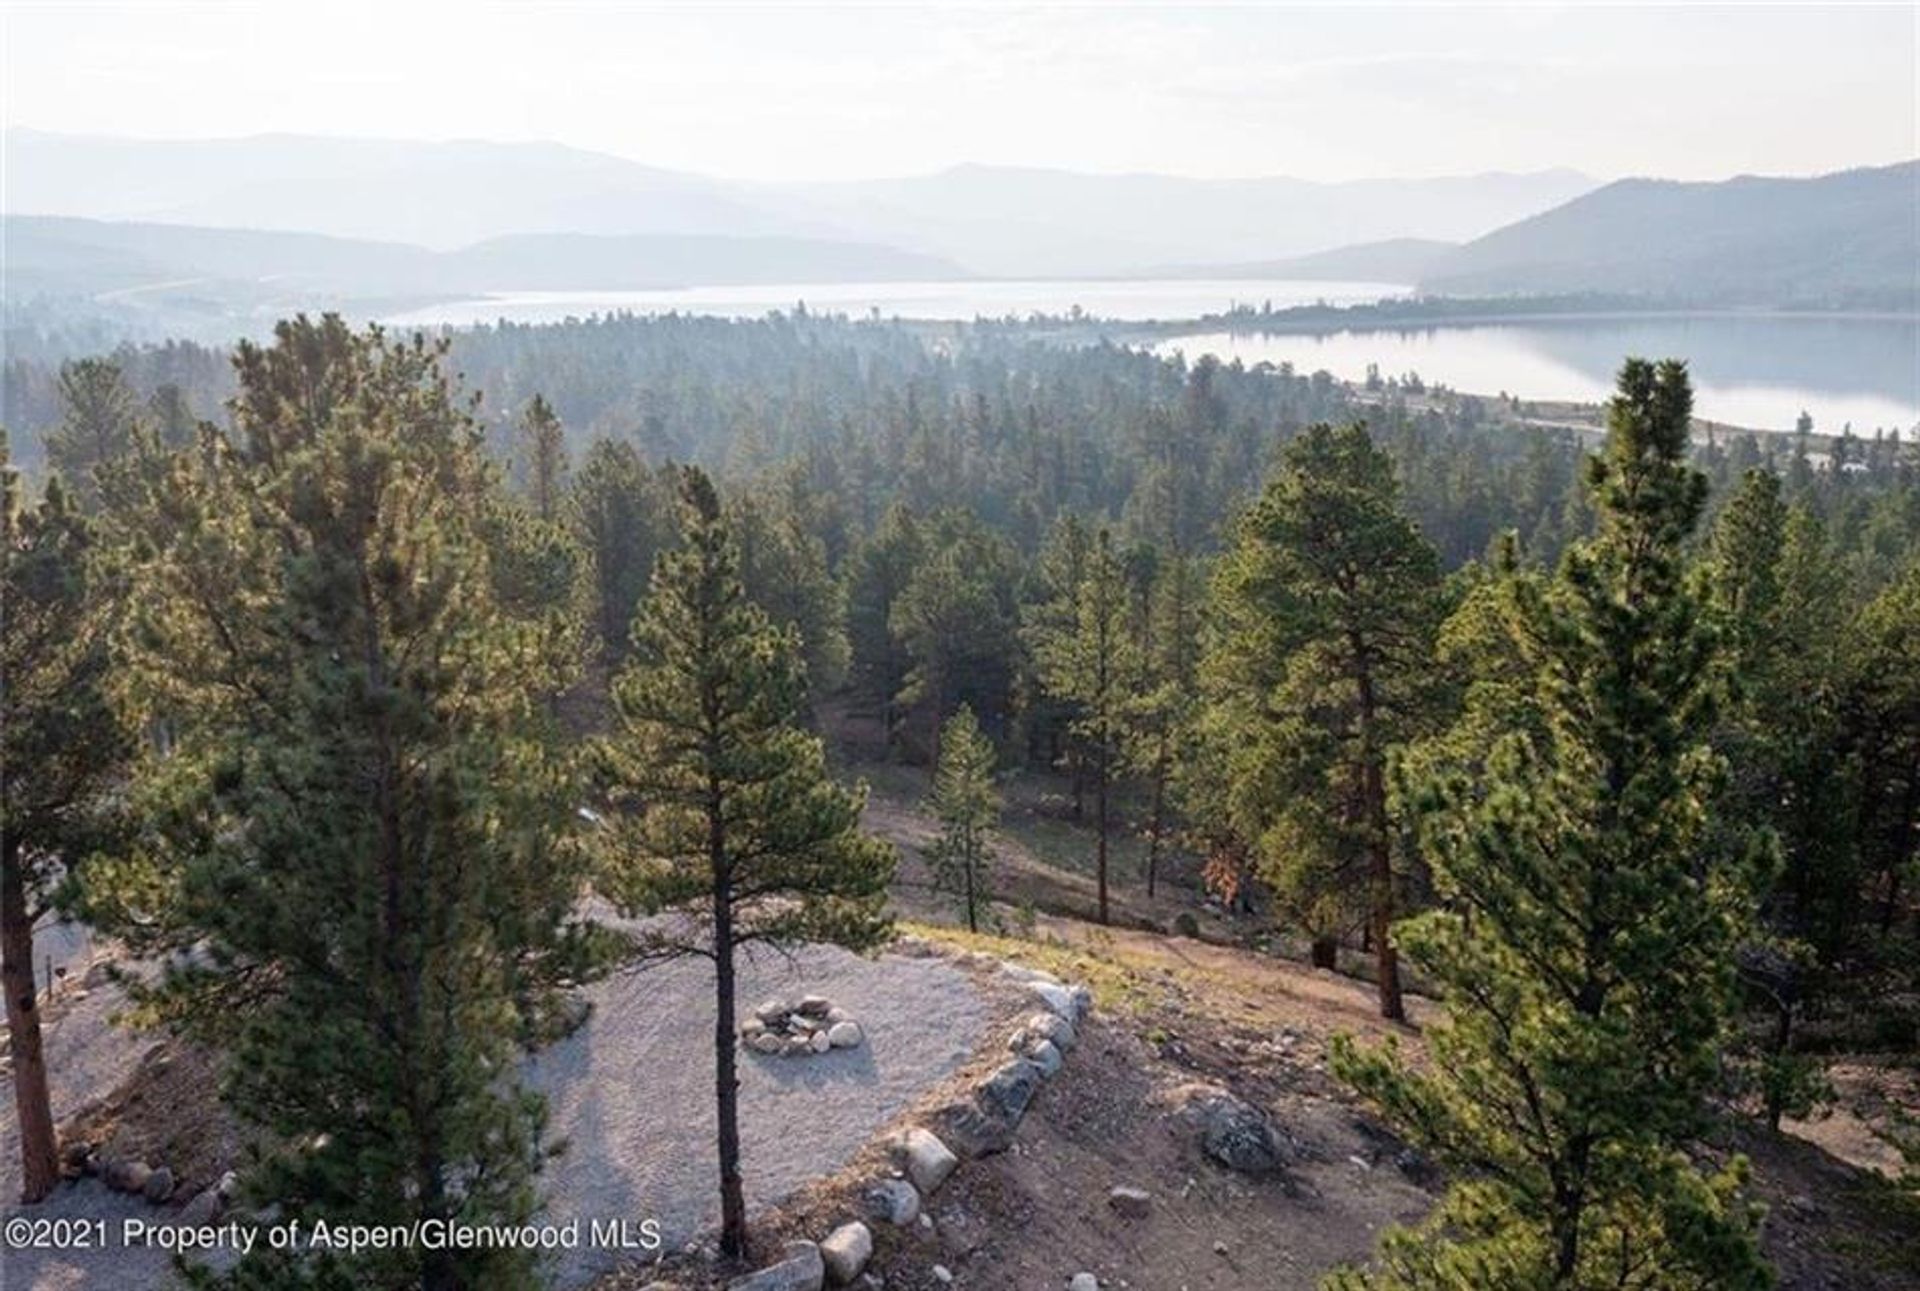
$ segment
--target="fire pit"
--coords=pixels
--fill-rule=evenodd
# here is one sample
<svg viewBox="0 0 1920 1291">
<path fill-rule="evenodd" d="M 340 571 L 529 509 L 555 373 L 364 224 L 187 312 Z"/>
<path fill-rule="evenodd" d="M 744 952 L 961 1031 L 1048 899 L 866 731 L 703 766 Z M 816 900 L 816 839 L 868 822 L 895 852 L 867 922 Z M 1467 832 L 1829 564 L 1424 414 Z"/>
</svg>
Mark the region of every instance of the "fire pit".
<svg viewBox="0 0 1920 1291">
<path fill-rule="evenodd" d="M 796 1001 L 770 1000 L 757 1005 L 740 1027 L 742 1043 L 754 1052 L 767 1056 L 800 1057 L 826 1053 L 833 1049 L 855 1048 L 863 1042 L 863 1032 L 858 1022 L 824 996 L 808 995 Z"/>
</svg>

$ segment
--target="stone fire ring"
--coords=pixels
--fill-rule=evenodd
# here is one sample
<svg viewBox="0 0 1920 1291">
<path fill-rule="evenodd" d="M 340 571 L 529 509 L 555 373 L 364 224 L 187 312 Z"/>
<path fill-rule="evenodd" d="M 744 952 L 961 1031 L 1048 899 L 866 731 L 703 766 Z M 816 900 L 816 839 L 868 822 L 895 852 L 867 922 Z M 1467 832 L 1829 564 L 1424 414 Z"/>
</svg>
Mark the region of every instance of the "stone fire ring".
<svg viewBox="0 0 1920 1291">
<path fill-rule="evenodd" d="M 741 1043 L 753 1052 L 770 1057 L 802 1057 L 861 1046 L 864 1039 L 862 1028 L 849 1014 L 822 995 L 807 995 L 796 1001 L 773 999 L 757 1005 L 740 1027 Z"/>
</svg>

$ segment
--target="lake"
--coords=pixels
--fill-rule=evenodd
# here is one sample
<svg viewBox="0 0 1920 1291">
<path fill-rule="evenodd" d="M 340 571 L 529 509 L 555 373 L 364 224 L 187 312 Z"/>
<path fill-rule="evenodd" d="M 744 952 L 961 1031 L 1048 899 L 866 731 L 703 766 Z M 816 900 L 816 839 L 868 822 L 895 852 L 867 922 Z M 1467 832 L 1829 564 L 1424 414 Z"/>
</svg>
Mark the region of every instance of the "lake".
<svg viewBox="0 0 1920 1291">
<path fill-rule="evenodd" d="M 1346 380 L 1362 380 L 1371 362 L 1386 376 L 1417 372 L 1424 380 L 1479 394 L 1511 393 L 1522 399 L 1597 402 L 1607 397 L 1621 359 L 1628 355 L 1687 357 L 1695 378 L 1697 413 L 1710 420 L 1765 429 L 1790 429 L 1804 408 L 1823 432 L 1850 425 L 1862 435 L 1882 426 L 1910 431 L 1920 422 L 1920 320 L 1734 315 L 1597 317 L 1315 335 L 1190 335 L 1159 343 L 1159 352 L 1290 364 L 1303 371 L 1325 369 Z M 545 322 L 618 311 L 756 317 L 803 302 L 813 311 L 941 321 L 1082 312 L 1125 322 L 1195 318 L 1243 305 L 1353 304 L 1408 294 L 1407 287 L 1380 283 L 1241 280 L 1029 281 L 811 283 L 603 292 L 511 292 L 430 306 L 388 319 L 397 326 L 462 326 L 495 321 Z"/>
<path fill-rule="evenodd" d="M 1564 319 L 1505 324 L 1303 335 L 1194 334 L 1160 343 L 1159 352 L 1291 365 L 1301 372 L 1325 370 L 1347 380 L 1364 380 L 1368 364 L 1377 364 L 1383 377 L 1417 373 L 1424 381 L 1484 395 L 1506 392 L 1524 400 L 1602 401 L 1612 393 L 1614 376 L 1624 356 L 1686 358 L 1693 376 L 1696 413 L 1705 419 L 1758 429 L 1790 430 L 1804 408 L 1824 433 L 1850 424 L 1857 434 L 1896 428 L 1909 435 L 1920 421 L 1920 319 L 1702 315 L 1694 317 Z"/>
</svg>

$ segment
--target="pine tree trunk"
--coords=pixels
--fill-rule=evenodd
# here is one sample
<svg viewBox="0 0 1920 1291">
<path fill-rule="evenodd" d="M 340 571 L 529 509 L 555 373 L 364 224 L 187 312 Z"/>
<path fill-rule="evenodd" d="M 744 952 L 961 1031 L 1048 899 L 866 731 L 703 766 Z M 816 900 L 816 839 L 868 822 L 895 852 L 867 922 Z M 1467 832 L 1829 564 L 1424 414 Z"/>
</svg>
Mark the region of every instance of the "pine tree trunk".
<svg viewBox="0 0 1920 1291">
<path fill-rule="evenodd" d="M 1310 960 L 1313 967 L 1331 970 L 1337 969 L 1337 958 L 1338 942 L 1335 937 L 1328 935 L 1318 935 L 1313 938 L 1310 949 Z"/>
<path fill-rule="evenodd" d="M 22 1202 L 33 1203 L 45 1198 L 59 1179 L 56 1133 L 51 1111 L 33 964 L 32 920 L 27 901 L 21 845 L 17 838 L 0 833 L 0 984 L 5 992 L 10 1055 L 22 1155 Z"/>
<path fill-rule="evenodd" d="M 1154 791 L 1147 863 L 1147 893 L 1150 899 L 1155 895 L 1158 863 L 1164 829 L 1167 782 L 1169 778 L 1169 760 L 1167 748 L 1167 733 L 1163 730 L 1160 734 L 1155 766 Z"/>
<path fill-rule="evenodd" d="M 965 884 L 965 899 L 969 933 L 978 933 L 975 880 L 975 868 L 978 858 L 970 848 L 966 857 L 964 878 Z"/>
<path fill-rule="evenodd" d="M 1382 755 L 1375 746 L 1374 730 L 1377 710 L 1372 674 L 1360 642 L 1353 642 L 1358 662 L 1356 673 L 1363 783 L 1362 787 L 1368 840 L 1370 933 L 1377 964 L 1377 982 L 1381 1017 L 1393 1021 L 1406 1020 L 1396 952 L 1391 937 L 1394 908 L 1392 857 Z"/>
<path fill-rule="evenodd" d="M 724 848 L 723 828 L 716 798 L 709 825 L 709 856 L 713 879 L 713 948 L 716 976 L 716 1009 L 714 1037 L 717 1143 L 722 1208 L 721 1255 L 738 1260 L 746 1255 L 747 1227 L 740 1162 L 735 1030 L 736 992 L 730 882 Z"/>
<path fill-rule="evenodd" d="M 1098 922 L 1104 926 L 1109 924 L 1108 866 L 1108 783 L 1109 779 L 1104 758 L 1095 769 L 1096 780 L 1097 852 Z"/>
</svg>

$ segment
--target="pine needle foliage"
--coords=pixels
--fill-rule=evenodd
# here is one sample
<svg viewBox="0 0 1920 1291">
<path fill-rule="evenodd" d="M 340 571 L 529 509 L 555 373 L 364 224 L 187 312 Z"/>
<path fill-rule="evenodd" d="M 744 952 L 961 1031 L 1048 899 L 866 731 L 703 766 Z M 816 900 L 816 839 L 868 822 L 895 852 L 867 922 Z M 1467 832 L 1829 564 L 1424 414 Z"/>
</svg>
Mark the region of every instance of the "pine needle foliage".
<svg viewBox="0 0 1920 1291">
<path fill-rule="evenodd" d="M 1755 1212 L 1741 1197 L 1746 1167 L 1738 1157 L 1716 1165 L 1698 1152 L 1731 1007 L 1735 951 L 1748 930 L 1772 850 L 1768 837 L 1749 835 L 1733 846 L 1707 815 L 1723 770 L 1706 743 L 1720 687 L 1715 635 L 1682 558 L 1705 501 L 1705 480 L 1686 464 L 1691 395 L 1684 364 L 1630 360 L 1621 372 L 1604 451 L 1590 460 L 1589 485 L 1600 521 L 1596 537 L 1569 550 L 1552 582 L 1511 579 L 1503 605 L 1511 648 L 1527 665 L 1542 732 L 1509 734 L 1475 775 L 1437 771 L 1413 790 L 1442 908 L 1399 925 L 1405 951 L 1445 994 L 1446 1019 L 1427 1031 L 1431 1062 L 1416 1071 L 1391 1047 L 1364 1052 L 1345 1039 L 1335 1047 L 1335 1069 L 1455 1180 L 1427 1222 L 1388 1234 L 1372 1267 L 1338 1273 L 1327 1284 L 1340 1290 L 1585 1288 L 1742 1289 L 1766 1287 L 1771 1279 L 1754 1245 Z"/>
<path fill-rule="evenodd" d="M 626 912 L 654 916 L 637 943 L 642 958 L 701 956 L 714 964 L 716 997 L 713 1034 L 724 1252 L 734 1258 L 746 1254 L 747 1232 L 740 1168 L 737 1098 L 736 956 L 747 951 L 825 941 L 858 951 L 878 947 L 891 931 L 882 907 L 895 862 L 893 848 L 859 831 L 864 791 L 842 787 L 830 777 L 821 740 L 803 727 L 807 691 L 797 630 L 775 627 L 742 587 L 739 553 L 710 480 L 696 468 L 682 469 L 682 545 L 662 558 L 633 628 L 634 654 L 612 687 L 619 726 L 601 750 L 613 795 L 627 808 L 608 840 L 605 890 Z"/>
</svg>

